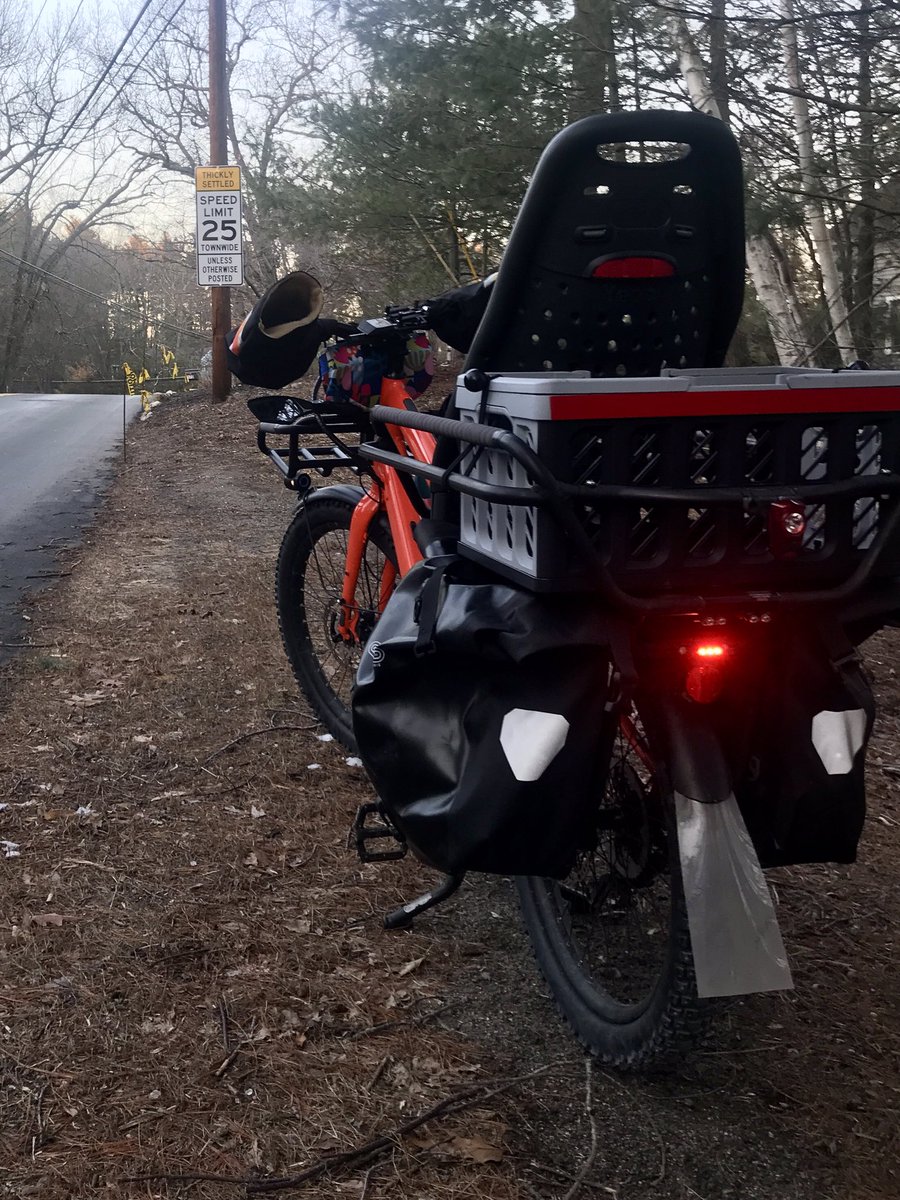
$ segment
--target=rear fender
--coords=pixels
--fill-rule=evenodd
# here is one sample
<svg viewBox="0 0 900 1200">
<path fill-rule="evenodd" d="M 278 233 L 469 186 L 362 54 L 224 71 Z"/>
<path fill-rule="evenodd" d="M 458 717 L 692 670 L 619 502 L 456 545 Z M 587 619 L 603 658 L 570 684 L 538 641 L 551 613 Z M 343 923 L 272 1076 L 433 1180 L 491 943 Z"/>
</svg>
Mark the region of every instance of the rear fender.
<svg viewBox="0 0 900 1200">
<path fill-rule="evenodd" d="M 757 854 L 737 804 L 723 747 L 704 707 L 676 694 L 658 694 L 644 705 L 656 750 L 661 754 L 674 797 L 680 863 L 699 997 L 726 996 L 791 988 L 792 979 L 773 903 Z"/>
</svg>

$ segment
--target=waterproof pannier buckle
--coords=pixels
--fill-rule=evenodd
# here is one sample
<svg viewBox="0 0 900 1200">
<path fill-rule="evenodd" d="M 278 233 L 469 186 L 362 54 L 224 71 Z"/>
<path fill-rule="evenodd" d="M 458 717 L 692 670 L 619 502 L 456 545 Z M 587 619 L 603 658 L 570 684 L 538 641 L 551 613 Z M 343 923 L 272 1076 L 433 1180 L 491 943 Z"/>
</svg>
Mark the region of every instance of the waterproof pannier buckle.
<svg viewBox="0 0 900 1200">
<path fill-rule="evenodd" d="M 381 862 L 402 859 L 407 853 L 407 845 L 404 837 L 393 825 L 381 805 L 376 802 L 360 805 L 355 818 L 353 830 L 357 854 L 360 860 L 365 863 Z M 382 842 L 386 840 L 392 841 L 395 846 L 390 849 L 370 849 L 368 844 Z"/>
</svg>

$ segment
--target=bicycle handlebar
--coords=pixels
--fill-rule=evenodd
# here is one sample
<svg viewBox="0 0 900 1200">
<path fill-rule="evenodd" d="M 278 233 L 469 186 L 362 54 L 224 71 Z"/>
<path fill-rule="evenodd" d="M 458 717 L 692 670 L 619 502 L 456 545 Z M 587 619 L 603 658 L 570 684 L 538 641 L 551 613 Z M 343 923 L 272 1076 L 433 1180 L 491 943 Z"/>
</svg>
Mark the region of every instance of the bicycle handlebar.
<svg viewBox="0 0 900 1200">
<path fill-rule="evenodd" d="M 372 421 L 381 424 L 392 424 L 420 430 L 438 437 L 450 437 L 466 441 L 474 445 L 489 448 L 498 448 L 505 431 L 478 424 L 474 422 L 464 422 L 421 412 L 410 412 L 382 405 L 375 405 L 368 411 Z"/>
</svg>

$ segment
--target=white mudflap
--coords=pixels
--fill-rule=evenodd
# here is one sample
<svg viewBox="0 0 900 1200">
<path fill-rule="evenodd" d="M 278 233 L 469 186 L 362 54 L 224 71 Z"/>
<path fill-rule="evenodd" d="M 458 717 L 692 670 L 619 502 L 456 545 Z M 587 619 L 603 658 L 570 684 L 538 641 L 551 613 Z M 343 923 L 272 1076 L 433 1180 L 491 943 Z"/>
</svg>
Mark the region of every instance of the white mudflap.
<svg viewBox="0 0 900 1200">
<path fill-rule="evenodd" d="M 793 982 L 772 899 L 757 855 L 733 793 L 721 803 L 701 803 L 675 792 L 679 850 L 697 984 L 699 997 L 727 996 L 792 988 Z"/>
</svg>

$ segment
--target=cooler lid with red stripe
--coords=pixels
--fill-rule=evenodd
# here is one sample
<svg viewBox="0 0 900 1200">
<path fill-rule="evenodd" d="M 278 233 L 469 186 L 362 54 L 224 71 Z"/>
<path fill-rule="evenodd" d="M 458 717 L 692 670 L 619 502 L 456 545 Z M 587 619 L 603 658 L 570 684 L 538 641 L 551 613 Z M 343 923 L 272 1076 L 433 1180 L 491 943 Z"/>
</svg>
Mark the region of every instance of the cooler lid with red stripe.
<svg viewBox="0 0 900 1200">
<path fill-rule="evenodd" d="M 669 373 L 655 378 L 595 379 L 583 373 L 504 374 L 492 380 L 487 409 L 528 420 L 550 421 L 723 416 L 727 415 L 820 414 L 851 412 L 900 412 L 900 371 L 832 371 L 809 368 L 766 367 L 709 369 Z M 459 386 L 457 392 L 457 406 L 464 411 L 478 410 L 482 397 Z"/>
</svg>

